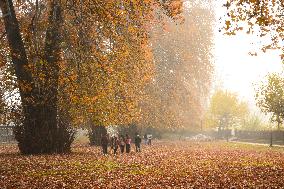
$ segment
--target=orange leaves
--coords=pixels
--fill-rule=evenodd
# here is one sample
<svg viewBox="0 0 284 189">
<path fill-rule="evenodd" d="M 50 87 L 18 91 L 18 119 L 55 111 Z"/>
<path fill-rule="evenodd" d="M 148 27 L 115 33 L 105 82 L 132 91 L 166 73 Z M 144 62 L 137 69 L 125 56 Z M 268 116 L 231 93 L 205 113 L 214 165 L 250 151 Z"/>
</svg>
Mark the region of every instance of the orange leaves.
<svg viewBox="0 0 284 189">
<path fill-rule="evenodd" d="M 228 20 L 225 22 L 226 26 L 226 30 L 228 30 L 230 28 L 231 24 L 232 23 Z"/>
<path fill-rule="evenodd" d="M 3 188 L 68 188 L 106 188 L 108 187 L 117 188 L 206 188 L 283 188 L 284 155 L 283 149 L 269 149 L 263 146 L 255 146 L 240 144 L 216 142 L 206 143 L 197 143 L 189 142 L 174 141 L 170 142 L 156 142 L 150 147 L 142 145 L 142 153 L 136 153 L 132 152 L 129 154 L 123 154 L 103 156 L 99 147 L 91 147 L 80 144 L 74 146 L 74 153 L 62 155 L 22 156 L 16 154 L 17 150 L 13 145 L 0 145 L 0 187 Z"/>
<path fill-rule="evenodd" d="M 144 77 L 145 81 L 149 79 L 149 84 L 147 87 L 147 99 L 143 101 L 142 110 L 144 117 L 142 120 L 144 125 L 155 125 L 155 127 L 194 127 L 200 123 L 200 118 L 204 109 L 202 97 L 207 97 L 213 71 L 212 64 L 210 60 L 211 54 L 212 39 L 213 35 L 212 26 L 214 22 L 214 16 L 210 13 L 211 9 L 206 9 L 200 5 L 192 3 L 194 5 L 185 10 L 183 14 L 185 21 L 183 24 L 178 24 L 169 19 L 165 19 L 165 23 L 159 24 L 152 26 L 153 30 L 150 40 L 150 45 L 153 49 L 154 69 L 154 76 Z M 165 1 L 170 3 L 171 1 Z"/>
<path fill-rule="evenodd" d="M 182 12 L 182 8 L 183 2 L 179 0 L 172 0 L 169 6 L 170 9 L 172 13 L 171 13 L 174 17 L 178 17 L 178 15 Z"/>
<path fill-rule="evenodd" d="M 148 44 L 149 40 L 150 27 L 145 26 L 153 24 L 153 14 L 158 10 L 155 8 L 165 9 L 169 16 L 175 17 L 181 12 L 182 0 L 161 1 L 151 0 L 142 1 L 90 0 L 85 1 L 76 0 L 72 1 L 61 1 L 57 8 L 62 7 L 62 24 L 57 32 L 57 27 L 52 28 L 56 35 L 50 39 L 47 35 L 48 17 L 52 19 L 50 1 L 14 2 L 16 9 L 21 11 L 16 11 L 19 22 L 28 59 L 34 82 L 35 88 L 44 94 L 50 92 L 48 88 L 58 88 L 58 98 L 56 91 L 54 94 L 59 101 L 58 108 L 63 111 L 70 113 L 73 120 L 96 120 L 101 122 L 105 125 L 109 124 L 129 122 L 133 117 L 137 117 L 140 110 L 138 105 L 143 99 L 144 88 L 153 76 L 153 58 L 151 48 Z M 60 35 L 60 44 L 48 52 L 46 44 L 57 44 Z M 58 55 L 55 62 L 44 61 L 49 53 L 51 59 Z M 20 86 L 24 89 L 31 90 L 26 86 Z M 57 67 L 60 71 L 57 78 Z M 8 51 L 1 46 L 1 50 Z"/>
<path fill-rule="evenodd" d="M 243 28 L 248 34 L 257 33 L 258 36 L 262 37 L 267 35 L 267 36 L 271 37 L 271 45 L 272 49 L 279 48 L 283 48 L 283 43 L 281 42 L 283 39 L 283 31 L 278 28 L 283 28 L 284 24 L 282 11 L 284 7 L 282 1 L 280 0 L 265 1 L 261 2 L 256 0 L 242 1 L 244 0 L 232 0 L 229 2 L 228 0 L 226 5 L 227 9 L 227 14 L 225 17 L 224 24 L 225 34 L 231 35 L 236 33 L 239 29 L 239 25 L 244 25 L 245 27 Z M 229 25 L 227 19 L 231 19 L 231 23 Z"/>
</svg>

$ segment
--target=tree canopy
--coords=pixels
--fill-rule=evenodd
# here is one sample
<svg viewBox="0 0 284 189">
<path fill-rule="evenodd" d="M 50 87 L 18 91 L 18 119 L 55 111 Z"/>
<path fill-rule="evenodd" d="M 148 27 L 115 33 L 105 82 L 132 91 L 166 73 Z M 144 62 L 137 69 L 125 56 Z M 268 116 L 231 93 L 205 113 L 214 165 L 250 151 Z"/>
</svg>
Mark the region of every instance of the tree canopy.
<svg viewBox="0 0 284 189">
<path fill-rule="evenodd" d="M 221 90 L 217 90 L 213 95 L 211 98 L 208 113 L 207 111 L 206 122 L 207 127 L 218 127 L 221 129 L 241 125 L 244 119 L 248 114 L 249 111 L 247 103 L 240 101 L 235 93 L 230 92 Z"/>
<path fill-rule="evenodd" d="M 200 122 L 202 115 L 204 114 L 206 101 L 208 97 L 212 79 L 212 74 L 214 70 L 213 66 L 211 50 L 213 43 L 213 33 L 214 15 L 210 11 L 211 1 L 206 1 L 208 6 L 204 6 L 196 1 L 191 1 L 184 9 L 182 14 L 184 21 L 180 26 L 168 18 L 163 25 L 156 25 L 153 29 L 150 40 L 153 48 L 153 58 L 155 62 L 154 72 L 155 74 L 151 83 L 147 86 L 146 90 L 147 100 L 142 103 L 143 124 L 155 127 L 166 127 L 168 128 L 183 127 L 194 129 Z"/>
<path fill-rule="evenodd" d="M 274 73 L 269 75 L 265 78 L 268 80 L 262 82 L 258 88 L 256 89 L 256 93 L 255 98 L 257 102 L 257 104 L 263 112 L 267 114 L 271 112 L 271 120 L 278 123 L 278 129 L 280 128 L 280 124 L 283 123 L 284 113 L 284 79 L 282 74 L 278 74 Z"/>
<path fill-rule="evenodd" d="M 107 125 L 128 122 L 137 117 L 137 105 L 144 87 L 151 77 L 152 73 L 152 57 L 148 42 L 150 25 L 159 21 L 152 16 L 157 10 L 174 19 L 178 19 L 182 6 L 182 1 L 176 0 L 161 1 L 157 0 L 145 1 L 82 1 L 48 0 L 24 1 L 0 0 L 2 19 L 0 25 L 0 30 L 3 34 L 0 42 L 1 66 L 13 68 L 6 72 L 15 85 L 15 90 L 19 91 L 23 118 L 23 122 L 17 126 L 15 133 L 22 153 L 60 153 L 70 150 L 73 134 L 68 128 L 75 123 L 83 123 L 90 119 L 99 125 Z"/>
<path fill-rule="evenodd" d="M 283 16 L 284 5 L 282 0 L 274 0 L 270 1 L 266 0 L 227 0 L 227 3 L 223 5 L 227 8 L 227 12 L 225 20 L 224 28 L 227 34 L 234 35 L 237 31 L 242 30 L 246 31 L 248 33 L 253 33 L 257 32 L 257 36 L 263 37 L 265 36 L 271 39 L 270 43 L 266 44 L 262 49 L 264 52 L 268 49 L 280 49 L 283 51 L 284 46 L 282 42 L 284 38 L 284 14 Z"/>
</svg>

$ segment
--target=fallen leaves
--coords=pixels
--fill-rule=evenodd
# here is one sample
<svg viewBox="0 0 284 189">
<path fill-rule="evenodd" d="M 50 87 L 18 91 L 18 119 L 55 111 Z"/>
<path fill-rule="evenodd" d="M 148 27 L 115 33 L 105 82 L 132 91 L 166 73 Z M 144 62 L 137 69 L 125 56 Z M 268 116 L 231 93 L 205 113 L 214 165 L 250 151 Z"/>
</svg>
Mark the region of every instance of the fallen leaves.
<svg viewBox="0 0 284 189">
<path fill-rule="evenodd" d="M 0 145 L 0 188 L 253 188 L 283 188 L 284 170 L 284 149 L 270 149 L 264 146 L 258 147 L 248 145 L 216 142 L 206 143 L 179 142 L 160 142 L 150 147 L 144 145 L 141 153 L 133 153 L 128 154 L 103 156 L 99 148 L 86 146 L 74 146 L 73 153 L 64 155 L 21 156 L 17 152 L 17 148 L 12 145 L 8 146 Z"/>
</svg>

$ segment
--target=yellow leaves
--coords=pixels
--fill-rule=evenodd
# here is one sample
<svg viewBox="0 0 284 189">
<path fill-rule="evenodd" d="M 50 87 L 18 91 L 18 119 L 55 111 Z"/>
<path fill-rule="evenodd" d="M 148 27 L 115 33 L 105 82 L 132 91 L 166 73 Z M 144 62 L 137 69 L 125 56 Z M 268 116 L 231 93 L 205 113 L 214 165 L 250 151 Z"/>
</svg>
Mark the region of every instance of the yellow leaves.
<svg viewBox="0 0 284 189">
<path fill-rule="evenodd" d="M 121 9 L 117 11 L 117 15 L 121 15 L 126 14 L 126 11 Z"/>
<path fill-rule="evenodd" d="M 217 90 L 212 97 L 210 101 L 210 105 L 207 117 L 210 121 L 211 118 L 213 120 L 210 122 L 216 123 L 212 126 L 216 127 L 221 126 L 221 122 L 227 126 L 232 126 L 246 116 L 249 112 L 247 103 L 243 102 L 239 100 L 236 94 L 227 91 Z"/>
<path fill-rule="evenodd" d="M 226 28 L 226 30 L 230 30 L 229 29 L 231 25 L 231 21 L 230 20 L 226 20 L 225 22 Z"/>
<path fill-rule="evenodd" d="M 128 28 L 128 32 L 133 33 L 134 33 L 138 30 L 136 28 L 130 25 Z"/>
<path fill-rule="evenodd" d="M 240 0 L 232 0 L 227 8 L 227 16 L 230 18 L 226 18 L 227 20 L 224 24 L 225 34 L 229 35 L 234 34 L 238 31 L 238 24 L 244 24 L 248 26 L 243 28 L 246 29 L 248 34 L 254 33 L 255 32 L 260 33 L 261 36 L 271 36 L 271 46 L 278 48 L 282 48 L 283 44 L 281 39 L 283 39 L 283 32 L 277 29 L 279 28 L 283 28 L 284 23 L 282 17 L 283 4 L 279 0 L 265 1 L 261 2 L 257 0 L 250 0 L 246 1 Z M 230 23 L 227 21 L 231 19 Z M 276 38 L 278 40 L 273 40 Z"/>
</svg>

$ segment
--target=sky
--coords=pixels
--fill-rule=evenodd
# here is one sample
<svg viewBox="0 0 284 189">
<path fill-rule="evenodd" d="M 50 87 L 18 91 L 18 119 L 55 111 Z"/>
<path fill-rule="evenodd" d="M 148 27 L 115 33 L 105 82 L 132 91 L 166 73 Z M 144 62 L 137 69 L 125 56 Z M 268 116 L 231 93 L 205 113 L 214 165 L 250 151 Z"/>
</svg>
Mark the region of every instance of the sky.
<svg viewBox="0 0 284 189">
<path fill-rule="evenodd" d="M 223 89 L 237 93 L 242 100 L 248 101 L 248 102 L 252 109 L 256 109 L 254 98 L 255 91 L 254 93 L 255 84 L 264 80 L 267 74 L 273 72 L 280 72 L 282 69 L 282 65 L 280 57 L 280 51 L 270 50 L 265 53 L 261 52 L 261 43 L 268 41 L 265 39 L 243 33 L 239 33 L 235 36 L 225 36 L 218 31 L 222 24 L 216 23 L 214 34 L 214 43 L 215 45 L 213 50 L 215 69 L 215 86 L 224 88 Z M 221 17 L 226 10 L 222 7 L 222 2 L 219 0 L 215 9 L 217 19 Z M 257 52 L 258 56 L 252 56 L 248 54 L 251 53 Z"/>
</svg>

